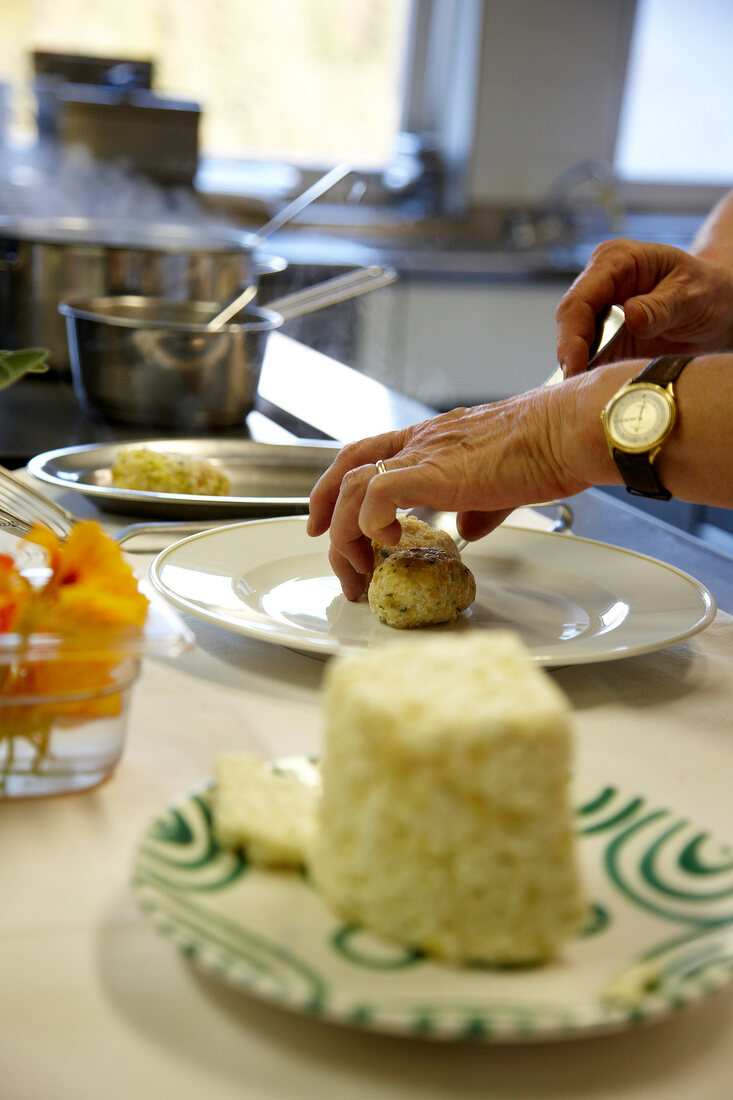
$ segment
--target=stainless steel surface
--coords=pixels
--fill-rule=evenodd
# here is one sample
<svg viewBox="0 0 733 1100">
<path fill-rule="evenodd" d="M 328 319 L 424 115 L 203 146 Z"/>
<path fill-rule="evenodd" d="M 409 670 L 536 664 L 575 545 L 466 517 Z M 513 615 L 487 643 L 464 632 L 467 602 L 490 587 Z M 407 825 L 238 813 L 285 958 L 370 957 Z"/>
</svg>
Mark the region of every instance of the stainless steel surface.
<svg viewBox="0 0 733 1100">
<path fill-rule="evenodd" d="M 352 298 L 390 284 L 396 280 L 397 275 L 394 269 L 376 266 L 355 269 L 345 274 L 279 297 L 268 302 L 267 309 L 279 313 L 283 320 L 288 320 Z M 209 331 L 217 330 L 243 310 L 251 299 L 256 288 L 248 287 L 221 311 L 206 326 Z"/>
<path fill-rule="evenodd" d="M 389 267 L 375 265 L 356 269 L 347 273 L 272 300 L 267 304 L 267 308 L 276 312 L 286 321 L 364 294 L 391 284 L 397 279 L 397 272 Z"/>
<path fill-rule="evenodd" d="M 302 193 L 285 206 L 258 230 L 256 236 L 259 244 L 271 236 L 339 182 L 352 170 L 349 164 L 339 164 L 325 174 Z"/>
<path fill-rule="evenodd" d="M 108 419 L 128 424 L 158 426 L 181 431 L 240 426 L 253 407 L 268 334 L 282 323 L 279 315 L 265 310 L 248 310 L 248 322 L 209 333 L 205 326 L 215 308 L 215 302 L 180 302 L 132 296 L 92 299 L 64 304 L 60 307 L 66 317 L 73 384 L 81 403 Z"/>
<path fill-rule="evenodd" d="M 280 210 L 279 213 L 262 226 L 256 235 L 257 244 L 260 244 L 295 217 L 344 178 L 351 170 L 350 165 L 342 164 L 333 168 Z M 254 297 L 257 291 L 256 282 L 248 286 L 222 309 L 209 323 L 207 327 L 212 330 L 216 330 L 242 310 Z"/>
<path fill-rule="evenodd" d="M 227 322 L 244 309 L 253 299 L 257 292 L 257 284 L 250 284 L 244 288 L 242 292 L 216 313 L 216 314 L 206 325 L 208 331 L 215 331 L 219 329 Z"/>
<path fill-rule="evenodd" d="M 61 304 L 59 309 L 66 317 L 70 359 L 75 390 L 82 401 L 107 418 L 133 424 L 155 425 L 180 431 L 240 426 L 253 407 L 268 336 L 287 319 L 384 286 L 397 276 L 391 269 L 365 268 L 303 290 L 272 303 L 281 310 L 249 308 L 235 320 L 212 332 L 207 326 L 217 304 L 203 301 L 178 302 L 135 296 L 78 300 Z"/>
<path fill-rule="evenodd" d="M 330 464 L 338 448 L 337 444 L 320 446 L 271 444 L 216 438 L 141 439 L 135 443 L 108 443 L 65 448 L 37 455 L 26 465 L 29 474 L 51 485 L 82 494 L 102 510 L 132 515 L 195 521 L 224 518 L 245 518 L 302 513 L 307 510 L 310 492 L 316 481 Z M 117 489 L 113 486 L 111 470 L 120 448 L 135 445 L 212 462 L 229 477 L 231 491 L 229 496 L 202 496 Z"/>
<path fill-rule="evenodd" d="M 287 266 L 285 260 L 259 252 L 257 235 L 230 228 L 139 222 L 121 218 L 0 218 L 0 329 L 6 347 L 43 346 L 50 348 L 52 366 L 61 373 L 68 373 L 70 365 L 63 318 L 58 315 L 58 304 L 68 298 L 119 295 L 146 295 L 177 300 L 205 300 L 217 303 L 228 301 L 245 285 L 257 282 L 261 274 L 279 271 Z"/>
<path fill-rule="evenodd" d="M 255 232 L 205 225 L 163 224 L 111 218 L 28 218 L 0 219 L 0 327 L 10 348 L 39 345 L 50 348 L 52 365 L 64 373 L 70 366 L 63 322 L 56 309 L 62 300 L 118 295 L 143 295 L 182 301 L 206 300 L 220 303 L 228 301 L 245 286 L 257 285 L 260 275 L 284 269 L 286 261 L 261 253 L 263 242 L 351 171 L 345 164 L 331 170 Z"/>
<path fill-rule="evenodd" d="M 124 544 L 128 553 L 147 553 L 165 548 L 186 535 L 200 532 L 220 525 L 220 521 L 209 523 L 198 521 L 187 522 L 183 521 L 151 522 L 142 521 L 126 525 L 118 529 L 112 536 L 119 546 Z M 137 540 L 141 540 L 141 546 L 130 546 Z"/>
<path fill-rule="evenodd" d="M 589 364 L 594 363 L 608 348 L 625 326 L 625 314 L 622 306 L 615 304 L 609 307 L 600 314 L 597 320 L 595 341 L 589 349 Z"/>
<path fill-rule="evenodd" d="M 96 164 L 123 162 L 133 172 L 162 185 L 192 188 L 199 163 L 199 134 L 202 111 L 200 102 L 176 99 L 149 89 L 62 84 L 56 92 L 57 131 L 60 150 L 84 148 Z"/>
<path fill-rule="evenodd" d="M 425 507 L 416 507 L 408 510 L 407 514 L 414 515 L 435 529 L 446 531 L 454 540 L 460 553 L 469 545 L 467 540 L 462 538 L 458 533 L 455 512 L 441 511 Z M 550 509 L 556 512 L 556 517 L 548 530 L 554 533 L 566 531 L 571 529 L 574 517 L 572 509 L 566 502 L 554 501 L 530 506 L 539 511 Z"/>
<path fill-rule="evenodd" d="M 612 305 L 598 315 L 595 338 L 589 349 L 589 366 L 593 364 L 610 345 L 622 331 L 625 325 L 625 315 L 623 309 L 620 305 Z M 563 381 L 564 377 L 561 367 L 559 365 L 544 382 L 544 386 L 551 386 Z"/>
</svg>

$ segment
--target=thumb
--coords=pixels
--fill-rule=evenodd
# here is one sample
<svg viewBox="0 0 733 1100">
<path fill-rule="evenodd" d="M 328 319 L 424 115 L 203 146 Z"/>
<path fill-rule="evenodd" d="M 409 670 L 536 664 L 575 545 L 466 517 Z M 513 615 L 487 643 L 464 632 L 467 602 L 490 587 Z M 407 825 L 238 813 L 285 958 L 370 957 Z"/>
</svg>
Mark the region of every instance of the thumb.
<svg viewBox="0 0 733 1100">
<path fill-rule="evenodd" d="M 671 311 L 665 299 L 657 295 L 650 294 L 640 296 L 627 300 L 624 306 L 627 327 L 636 335 L 647 337 L 654 337 L 662 334 L 669 328 L 672 320 Z"/>
</svg>

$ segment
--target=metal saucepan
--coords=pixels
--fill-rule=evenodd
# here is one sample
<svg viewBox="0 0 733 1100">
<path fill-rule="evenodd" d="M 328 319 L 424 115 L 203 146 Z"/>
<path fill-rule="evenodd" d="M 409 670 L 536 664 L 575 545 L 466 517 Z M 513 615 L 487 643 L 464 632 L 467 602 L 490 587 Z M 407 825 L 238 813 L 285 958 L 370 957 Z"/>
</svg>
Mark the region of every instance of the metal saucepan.
<svg viewBox="0 0 733 1100">
<path fill-rule="evenodd" d="M 227 227 L 138 221 L 130 218 L 40 217 L 0 217 L 0 346 L 8 348 L 43 346 L 50 349 L 51 366 L 62 374 L 70 369 L 63 319 L 58 315 L 58 305 L 63 300 L 119 295 L 138 295 L 184 301 L 228 301 L 245 285 L 258 283 L 260 276 L 284 270 L 287 261 L 261 251 L 267 239 L 351 171 L 347 165 L 339 165 L 323 176 L 254 233 Z"/>
<path fill-rule="evenodd" d="M 70 369 L 63 318 L 58 315 L 59 302 L 69 298 L 117 295 L 140 295 L 177 300 L 228 300 L 246 283 L 257 282 L 261 275 L 285 269 L 285 260 L 258 252 L 259 240 L 255 234 L 229 229 L 156 223 L 136 223 L 115 219 L 59 218 L 24 218 L 0 222 L 0 344 L 5 347 L 43 346 L 50 349 L 52 367 L 63 374 Z"/>
<path fill-rule="evenodd" d="M 393 282 L 397 274 L 390 268 L 368 266 L 275 300 L 266 308 L 249 307 L 219 329 L 212 331 L 207 325 L 220 306 L 212 301 L 177 302 L 163 299 L 134 296 L 92 298 L 61 303 L 59 311 L 65 315 L 73 382 L 81 402 L 111 420 L 185 430 L 241 426 L 254 403 L 268 336 L 289 319 L 365 293 Z"/>
</svg>

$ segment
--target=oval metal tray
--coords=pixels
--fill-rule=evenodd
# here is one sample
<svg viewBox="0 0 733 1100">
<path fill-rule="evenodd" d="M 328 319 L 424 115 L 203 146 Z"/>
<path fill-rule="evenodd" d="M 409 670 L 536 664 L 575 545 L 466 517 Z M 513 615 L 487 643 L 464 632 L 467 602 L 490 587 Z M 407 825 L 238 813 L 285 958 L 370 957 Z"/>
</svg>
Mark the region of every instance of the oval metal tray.
<svg viewBox="0 0 733 1100">
<path fill-rule="evenodd" d="M 310 490 L 335 456 L 338 445 L 325 443 L 321 445 L 273 444 L 227 438 L 173 438 L 84 445 L 52 450 L 35 456 L 27 464 L 27 471 L 38 479 L 57 487 L 82 493 L 104 511 L 149 517 L 177 519 L 204 519 L 296 514 L 307 510 Z M 230 478 L 231 494 L 226 496 L 205 496 L 123 489 L 113 486 L 111 470 L 119 449 L 137 446 L 212 462 Z"/>
</svg>

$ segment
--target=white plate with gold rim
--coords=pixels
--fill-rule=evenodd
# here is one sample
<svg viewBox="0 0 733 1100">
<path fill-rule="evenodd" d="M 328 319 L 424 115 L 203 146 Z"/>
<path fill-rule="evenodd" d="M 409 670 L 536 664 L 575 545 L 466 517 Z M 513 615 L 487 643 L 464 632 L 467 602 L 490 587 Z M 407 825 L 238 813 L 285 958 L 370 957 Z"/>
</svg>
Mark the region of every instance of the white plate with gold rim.
<svg viewBox="0 0 733 1100">
<path fill-rule="evenodd" d="M 521 635 L 534 661 L 544 666 L 580 664 L 626 657 L 660 649 L 692 636 L 713 621 L 716 606 L 710 592 L 695 579 L 673 567 L 639 554 L 573 536 L 505 526 L 464 549 L 463 559 L 473 571 L 477 584 L 477 600 L 456 622 L 425 628 L 432 631 L 512 629 Z M 349 603 L 343 596 L 328 561 L 328 537 L 308 538 L 305 517 L 287 517 L 223 526 L 181 540 L 160 553 L 150 567 L 153 585 L 179 609 L 210 623 L 244 635 L 322 657 L 405 638 L 405 632 L 381 624 L 364 601 Z"/>
<path fill-rule="evenodd" d="M 733 851 L 681 813 L 633 791 L 623 791 L 609 783 L 580 794 L 576 811 L 579 861 L 588 903 L 586 926 L 555 961 L 542 966 L 513 968 L 451 967 L 387 942 L 338 919 L 301 871 L 272 871 L 254 867 L 239 853 L 218 848 L 211 830 L 211 783 L 189 792 L 162 811 L 149 826 L 134 856 L 133 881 L 137 899 L 156 927 L 213 976 L 268 1002 L 330 1022 L 424 1039 L 511 1042 L 580 1038 L 659 1021 L 727 986 L 733 973 Z M 302 757 L 277 761 L 277 766 L 309 783 L 317 782 L 317 766 Z"/>
</svg>

